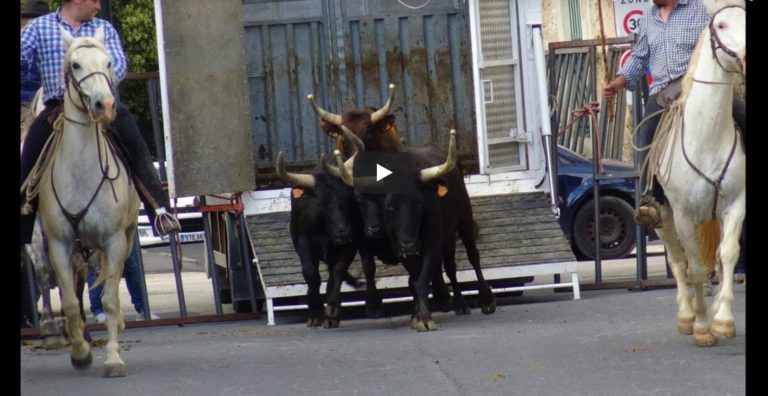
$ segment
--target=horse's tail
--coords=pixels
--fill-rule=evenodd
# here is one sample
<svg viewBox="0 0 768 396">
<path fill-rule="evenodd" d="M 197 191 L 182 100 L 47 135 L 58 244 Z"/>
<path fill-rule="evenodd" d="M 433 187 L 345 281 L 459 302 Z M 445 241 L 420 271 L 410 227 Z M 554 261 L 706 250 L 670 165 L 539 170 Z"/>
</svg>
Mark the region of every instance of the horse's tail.
<svg viewBox="0 0 768 396">
<path fill-rule="evenodd" d="M 697 233 L 700 258 L 708 273 L 713 270 L 716 259 L 716 253 L 721 240 L 720 232 L 721 228 L 720 219 L 714 218 L 706 223 L 700 224 L 697 228 Z"/>
<path fill-rule="evenodd" d="M 106 272 L 102 266 L 99 271 L 96 279 L 92 285 L 90 285 L 89 290 L 94 289 L 101 285 L 105 282 L 107 276 Z M 99 250 L 96 254 L 92 255 L 89 261 L 92 261 L 96 257 L 98 257 L 98 262 L 104 264 L 102 263 L 106 263 L 106 258 L 107 258 L 105 253 Z M 88 262 L 89 265 L 94 265 L 95 263 Z M 122 276 L 122 274 L 119 275 Z"/>
</svg>

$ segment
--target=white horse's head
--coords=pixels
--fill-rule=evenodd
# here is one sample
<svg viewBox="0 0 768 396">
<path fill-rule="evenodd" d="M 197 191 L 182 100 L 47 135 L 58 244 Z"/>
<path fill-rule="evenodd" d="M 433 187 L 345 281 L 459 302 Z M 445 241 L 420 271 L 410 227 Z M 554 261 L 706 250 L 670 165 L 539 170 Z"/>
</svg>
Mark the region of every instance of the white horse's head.
<svg viewBox="0 0 768 396">
<path fill-rule="evenodd" d="M 739 70 L 744 76 L 746 72 L 746 13 L 743 0 L 707 0 L 705 3 L 711 18 L 709 26 L 712 46 L 719 64 L 728 70 Z"/>
<path fill-rule="evenodd" d="M 66 51 L 64 62 L 64 71 L 67 84 L 67 98 L 73 101 L 80 110 L 88 113 L 93 121 L 106 124 L 114 120 L 116 114 L 113 87 L 114 74 L 111 66 L 111 55 L 104 45 L 104 30 L 100 26 L 93 37 L 82 37 L 74 38 L 68 31 L 60 27 Z"/>
</svg>

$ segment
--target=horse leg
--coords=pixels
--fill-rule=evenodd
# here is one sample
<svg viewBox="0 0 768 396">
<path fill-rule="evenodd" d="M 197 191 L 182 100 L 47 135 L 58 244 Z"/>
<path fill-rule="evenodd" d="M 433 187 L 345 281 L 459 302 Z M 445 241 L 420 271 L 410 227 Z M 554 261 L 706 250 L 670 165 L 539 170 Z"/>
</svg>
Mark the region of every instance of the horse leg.
<svg viewBox="0 0 768 396">
<path fill-rule="evenodd" d="M 712 322 L 711 331 L 715 336 L 723 338 L 730 338 L 735 336 L 735 331 L 734 320 L 731 308 L 733 300 L 733 274 L 735 266 L 739 256 L 740 249 L 739 238 L 744 216 L 743 204 L 741 208 L 731 211 L 732 206 L 724 216 L 723 222 L 723 237 L 718 250 L 720 261 L 722 265 L 721 276 L 720 290 L 712 307 L 715 314 Z"/>
<path fill-rule="evenodd" d="M 83 335 L 84 324 L 80 315 L 78 301 L 74 291 L 74 282 L 70 259 L 70 247 L 59 241 L 49 240 L 49 257 L 55 270 L 60 292 L 62 303 L 62 310 L 65 315 L 65 326 L 70 346 L 70 352 L 71 362 L 76 369 L 83 369 L 89 367 L 92 362 L 92 356 L 90 344 L 84 340 Z"/>
<path fill-rule="evenodd" d="M 675 278 L 677 291 L 676 300 L 678 305 L 677 322 L 677 328 L 680 333 L 689 335 L 693 333 L 693 325 L 695 314 L 692 305 L 692 300 L 689 294 L 687 279 L 687 269 L 688 263 L 685 253 L 676 233 L 672 210 L 666 205 L 661 206 L 662 222 L 663 226 L 655 230 L 664 243 L 669 257 L 669 265 Z"/>
<path fill-rule="evenodd" d="M 710 346 L 715 344 L 717 340 L 710 332 L 710 327 L 707 312 L 707 307 L 704 297 L 704 284 L 708 279 L 708 272 L 701 261 L 695 224 L 685 219 L 675 218 L 675 229 L 688 259 L 687 278 L 692 285 L 694 290 L 693 306 L 695 318 L 693 325 L 693 334 L 695 344 L 699 346 Z"/>
<path fill-rule="evenodd" d="M 87 275 L 87 269 L 88 267 L 80 252 L 75 252 L 72 259 L 73 267 L 73 271 L 75 282 L 76 294 L 78 299 L 81 319 L 85 322 L 86 318 L 83 301 L 83 297 Z M 84 339 L 89 342 L 93 340 L 86 326 L 84 330 Z"/>
<path fill-rule="evenodd" d="M 106 273 L 99 274 L 104 277 L 102 302 L 106 315 L 106 324 L 108 339 L 106 346 L 107 358 L 105 362 L 103 376 L 108 378 L 126 376 L 126 366 L 119 354 L 118 333 L 124 326 L 122 315 L 120 311 L 119 294 L 119 283 L 122 276 L 124 262 L 128 255 L 128 244 L 124 236 L 115 235 L 107 246 L 104 251 L 100 252 L 101 264 L 101 271 Z"/>
</svg>

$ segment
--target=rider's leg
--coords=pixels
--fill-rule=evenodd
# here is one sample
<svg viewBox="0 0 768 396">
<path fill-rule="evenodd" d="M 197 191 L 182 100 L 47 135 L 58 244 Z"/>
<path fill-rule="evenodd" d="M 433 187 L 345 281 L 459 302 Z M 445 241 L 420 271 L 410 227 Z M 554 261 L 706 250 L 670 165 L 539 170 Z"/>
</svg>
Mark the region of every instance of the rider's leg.
<svg viewBox="0 0 768 396">
<path fill-rule="evenodd" d="M 130 167 L 138 179 L 141 185 L 136 184 L 139 194 L 144 196 L 145 209 L 153 211 L 159 215 L 157 231 L 163 235 L 180 229 L 179 223 L 168 211 L 170 201 L 167 193 L 161 186 L 157 171 L 154 167 L 146 143 L 140 133 L 134 117 L 124 105 L 118 105 L 117 115 L 113 125 L 119 135 L 129 154 Z"/>
<path fill-rule="evenodd" d="M 745 104 L 740 98 L 734 97 L 732 105 L 732 111 L 733 117 L 745 141 L 746 137 L 746 111 Z"/>
<path fill-rule="evenodd" d="M 638 185 L 640 192 L 644 194 L 642 201 L 640 202 L 636 211 L 636 221 L 641 224 L 656 227 L 661 226 L 660 220 L 659 205 L 656 201 L 663 202 L 663 193 L 658 183 L 653 183 L 653 178 L 647 181 L 646 172 L 642 172 L 639 181 Z M 641 148 L 649 146 L 653 141 L 658 124 L 660 120 L 660 113 L 647 120 L 640 128 L 637 133 L 637 146 Z M 656 94 L 649 96 L 643 113 L 646 117 L 660 110 L 661 109 L 656 100 Z M 642 166 L 648 154 L 648 149 L 638 152 L 637 160 L 638 166 L 642 171 Z M 651 183 L 651 192 L 645 194 L 646 188 Z"/>
<path fill-rule="evenodd" d="M 56 101 L 51 101 L 30 126 L 21 155 L 20 181 L 20 185 L 24 182 L 35 164 L 48 138 L 51 134 L 53 130 L 52 124 L 48 119 L 51 114 L 59 107 L 60 102 Z M 35 215 L 34 211 L 37 205 L 37 198 L 30 203 L 33 207 L 33 211 L 29 214 L 21 216 L 21 244 L 31 243 L 32 233 L 34 225 Z M 21 205 L 25 205 L 25 194 L 21 193 Z"/>
</svg>

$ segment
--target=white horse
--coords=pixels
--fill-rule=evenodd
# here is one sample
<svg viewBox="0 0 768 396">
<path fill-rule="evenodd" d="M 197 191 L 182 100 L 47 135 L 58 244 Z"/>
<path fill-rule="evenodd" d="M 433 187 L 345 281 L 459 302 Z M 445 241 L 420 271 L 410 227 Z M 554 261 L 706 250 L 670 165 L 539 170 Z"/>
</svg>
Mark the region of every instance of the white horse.
<svg viewBox="0 0 768 396">
<path fill-rule="evenodd" d="M 123 266 L 132 246 L 139 205 L 138 195 L 124 165 L 117 157 L 115 147 L 106 138 L 106 126 L 115 118 L 114 77 L 111 67 L 111 57 L 104 45 L 104 31 L 98 28 L 94 37 L 73 38 L 66 30 L 60 28 L 66 50 L 64 65 L 67 87 L 64 97 L 64 114 L 56 123 L 62 130 L 55 127 L 51 159 L 39 180 L 39 216 L 49 243 L 49 257 L 54 268 L 60 289 L 72 364 L 77 368 L 87 368 L 93 360 L 90 345 L 83 338 L 84 325 L 74 287 L 72 256 L 84 248 L 96 249 L 102 269 L 96 283 L 104 282 L 103 304 L 107 318 L 108 341 L 106 347 L 105 377 L 125 376 L 125 364 L 120 357 L 117 332 L 125 327 L 118 299 L 118 283 L 122 274 Z"/>
<path fill-rule="evenodd" d="M 671 126 L 667 140 L 659 139 L 650 156 L 657 167 L 656 174 L 667 198 L 667 203 L 661 207 L 663 226 L 657 230 L 670 255 L 670 265 L 677 283 L 677 327 L 682 334 L 694 334 L 694 342 L 700 346 L 711 346 L 720 338 L 735 337 L 735 327 L 731 307 L 733 299 L 733 271 L 739 255 L 739 238 L 745 213 L 745 154 L 742 140 L 738 135 L 732 116 L 732 104 L 735 79 L 745 74 L 746 60 L 745 8 L 741 5 L 720 1 L 707 4 L 711 20 L 700 36 L 683 83 L 683 94 L 671 107 L 668 114 Z M 707 275 L 718 262 L 722 265 L 721 289 L 711 306 L 714 316 L 710 326 L 703 290 Z M 693 285 L 694 297 L 689 296 L 688 283 Z"/>
</svg>

